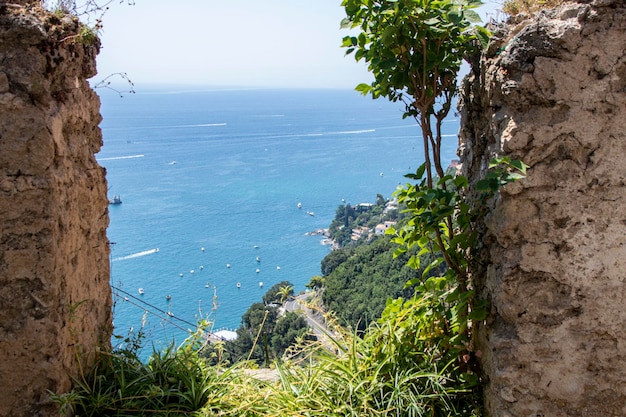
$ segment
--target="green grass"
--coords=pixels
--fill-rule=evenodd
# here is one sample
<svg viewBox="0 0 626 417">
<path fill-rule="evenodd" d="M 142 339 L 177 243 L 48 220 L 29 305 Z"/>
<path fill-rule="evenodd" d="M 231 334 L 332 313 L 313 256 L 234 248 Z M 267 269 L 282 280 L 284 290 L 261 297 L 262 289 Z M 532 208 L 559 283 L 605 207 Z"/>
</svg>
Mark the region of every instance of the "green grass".
<svg viewBox="0 0 626 417">
<path fill-rule="evenodd" d="M 427 296 L 410 300 L 390 302 L 382 320 L 370 327 L 363 337 L 338 327 L 331 318 L 330 330 L 326 341 L 304 341 L 289 350 L 280 362 L 274 363 L 276 379 L 268 381 L 255 378 L 245 372 L 246 362 L 229 367 L 208 366 L 198 351 L 202 346 L 202 339 L 194 336 L 178 349 L 173 347 L 154 353 L 145 364 L 136 355 L 141 339 L 128 341 L 128 348 L 101 354 L 93 367 L 75 380 L 74 388 L 70 393 L 52 396 L 66 415 L 87 416 L 268 416 L 282 417 L 311 416 L 434 416 L 480 416 L 479 399 L 475 389 L 478 380 L 467 377 L 471 374 L 461 367 L 454 352 L 448 352 L 438 340 L 428 335 L 432 333 L 432 320 L 427 317 L 432 311 Z M 442 324 L 442 317 L 437 317 L 437 323 Z"/>
</svg>

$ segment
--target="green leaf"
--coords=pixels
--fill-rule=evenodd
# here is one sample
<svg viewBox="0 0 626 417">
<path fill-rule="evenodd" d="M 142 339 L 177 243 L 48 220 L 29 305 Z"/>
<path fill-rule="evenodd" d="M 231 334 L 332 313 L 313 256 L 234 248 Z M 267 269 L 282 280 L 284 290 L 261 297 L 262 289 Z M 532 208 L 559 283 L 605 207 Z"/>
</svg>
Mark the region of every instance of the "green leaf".
<svg viewBox="0 0 626 417">
<path fill-rule="evenodd" d="M 351 19 L 347 18 L 343 18 L 340 23 L 340 29 L 351 29 L 353 26 L 353 22 Z"/>
<path fill-rule="evenodd" d="M 355 87 L 355 90 L 363 94 L 363 95 L 367 95 L 370 92 L 372 88 L 369 84 L 361 83 Z"/>
<path fill-rule="evenodd" d="M 479 26 L 475 26 L 474 29 L 474 33 L 480 44 L 482 49 L 486 49 L 488 47 L 490 40 L 491 34 L 488 30 L 483 27 Z"/>
<path fill-rule="evenodd" d="M 478 310 L 474 310 L 469 313 L 468 318 L 473 321 L 482 321 L 486 319 L 488 315 L 488 312 L 484 309 L 476 309 Z"/>
<path fill-rule="evenodd" d="M 350 47 L 354 46 L 353 40 L 352 42 L 353 37 L 347 36 L 346 36 L 342 39 L 342 43 L 341 46 L 344 47 Z"/>
<path fill-rule="evenodd" d="M 437 18 L 433 17 L 422 21 L 423 24 L 429 26 L 436 26 L 440 24 L 441 22 L 439 18 Z M 431 30 L 436 31 L 438 30 L 435 28 L 431 28 Z"/>
<path fill-rule="evenodd" d="M 472 10 L 465 9 L 464 12 L 464 17 L 470 22 L 474 23 L 478 23 L 482 22 L 482 20 L 479 14 Z"/>
<path fill-rule="evenodd" d="M 528 167 L 525 163 L 519 160 L 512 160 L 510 163 L 510 165 L 514 168 L 518 170 L 523 174 L 525 175 Z"/>
<path fill-rule="evenodd" d="M 459 175 L 454 178 L 453 184 L 459 189 L 465 188 L 469 186 L 469 184 L 468 180 L 465 176 Z"/>
<path fill-rule="evenodd" d="M 423 177 L 426 169 L 426 163 L 420 165 L 416 171 L 416 176 L 420 179 Z"/>
</svg>

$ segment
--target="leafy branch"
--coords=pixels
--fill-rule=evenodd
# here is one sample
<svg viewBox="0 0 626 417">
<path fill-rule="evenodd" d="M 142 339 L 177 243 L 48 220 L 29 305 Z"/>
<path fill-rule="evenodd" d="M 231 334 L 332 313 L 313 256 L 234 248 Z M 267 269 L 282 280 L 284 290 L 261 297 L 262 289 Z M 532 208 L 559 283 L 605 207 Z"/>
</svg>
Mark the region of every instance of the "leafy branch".
<svg viewBox="0 0 626 417">
<path fill-rule="evenodd" d="M 409 265 L 423 269 L 422 277 L 406 283 L 416 289 L 417 295 L 430 297 L 423 314 L 431 319 L 424 321 L 437 328 L 429 333 L 430 341 L 444 363 L 452 363 L 456 357 L 455 368 L 459 375 L 469 373 L 472 353 L 471 321 L 484 319 L 485 309 L 475 303 L 471 282 L 472 257 L 477 246 L 476 224 L 484 213 L 485 202 L 503 186 L 524 176 L 527 168 L 522 162 L 503 158 L 494 160 L 485 179 L 477 184 L 482 194 L 478 207 L 472 207 L 465 199 L 469 185 L 466 177 L 446 173 L 442 161 L 442 123 L 448 115 L 457 91 L 457 76 L 463 59 L 474 54 L 488 43 L 490 34 L 485 28 L 475 25 L 480 19 L 474 10 L 483 3 L 479 0 L 342 0 L 347 16 L 341 27 L 359 31 L 358 35 L 344 36 L 342 46 L 358 61 L 364 60 L 375 79 L 370 84 L 360 83 L 355 90 L 374 98 L 385 97 L 394 102 L 402 102 L 405 107 L 404 118 L 413 116 L 421 130 L 425 162 L 415 173 L 406 175 L 416 184 L 408 183 L 396 192 L 400 204 L 404 204 L 411 217 L 403 228 L 387 230 L 399 246 L 397 255 L 416 247 L 418 251 L 409 259 Z M 432 261 L 426 266 L 420 265 L 420 261 L 427 253 Z"/>
</svg>

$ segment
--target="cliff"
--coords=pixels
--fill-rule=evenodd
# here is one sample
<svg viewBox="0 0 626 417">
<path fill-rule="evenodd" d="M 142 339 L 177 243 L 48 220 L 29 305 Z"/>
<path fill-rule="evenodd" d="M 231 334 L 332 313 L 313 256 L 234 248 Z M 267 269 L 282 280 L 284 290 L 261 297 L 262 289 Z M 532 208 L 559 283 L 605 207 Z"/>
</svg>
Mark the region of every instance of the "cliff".
<svg viewBox="0 0 626 417">
<path fill-rule="evenodd" d="M 473 273 L 478 296 L 490 302 L 490 317 L 478 326 L 478 349 L 482 351 L 482 366 L 486 383 L 486 403 L 490 416 L 574 417 L 579 416 L 626 416 L 626 366 L 621 358 L 626 354 L 623 324 L 626 320 L 626 272 L 626 185 L 626 3 L 622 0 L 581 0 L 531 16 L 521 16 L 493 27 L 494 35 L 490 48 L 477 60 L 463 86 L 462 99 L 461 153 L 464 171 L 473 183 L 485 174 L 487 162 L 494 155 L 509 155 L 531 166 L 527 179 L 504 187 L 485 222 L 481 264 Z"/>
<path fill-rule="evenodd" d="M 65 392 L 71 385 L 70 376 L 77 376 L 81 365 L 85 365 L 100 346 L 108 347 L 111 333 L 111 294 L 109 284 L 109 251 L 106 229 L 108 222 L 105 173 L 93 156 L 101 147 L 99 100 L 85 80 L 95 74 L 95 56 L 98 51 L 97 39 L 87 43 L 79 36 L 81 27 L 75 18 L 52 15 L 22 0 L 22 5 L 0 3 L 0 369 L 0 416 L 58 415 L 49 399 L 49 392 Z"/>
</svg>

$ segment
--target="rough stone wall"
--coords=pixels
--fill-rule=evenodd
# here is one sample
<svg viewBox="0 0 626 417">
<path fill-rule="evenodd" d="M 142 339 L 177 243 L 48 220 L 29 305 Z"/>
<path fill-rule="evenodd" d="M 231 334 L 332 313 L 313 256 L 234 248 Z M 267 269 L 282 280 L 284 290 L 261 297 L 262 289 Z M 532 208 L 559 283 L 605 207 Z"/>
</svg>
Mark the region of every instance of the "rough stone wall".
<svg viewBox="0 0 626 417">
<path fill-rule="evenodd" d="M 622 0 L 590 0 L 565 4 L 558 9 L 542 12 L 533 17 L 519 17 L 494 27 L 494 41 L 463 84 L 461 142 L 462 166 L 473 182 L 484 175 L 488 159 L 497 154 L 521 159 L 531 167 L 525 180 L 507 186 L 499 195 L 485 224 L 481 267 L 475 271 L 475 282 L 479 295 L 491 302 L 490 318 L 478 326 L 478 342 L 486 384 L 486 405 L 490 416 L 503 417 L 595 417 L 626 416 L 626 338 L 623 333 L 626 314 L 626 3 Z"/>
<path fill-rule="evenodd" d="M 95 58 L 99 44 L 84 45 L 77 36 L 79 26 L 76 19 L 51 15 L 33 5 L 0 3 L 0 416 L 36 416 L 59 415 L 50 401 L 48 390 L 62 394 L 71 386 L 70 375 L 78 376 L 79 362 L 85 365 L 99 348 L 109 346 L 111 327 L 111 296 L 109 282 L 109 251 L 106 229 L 108 222 L 105 173 L 93 156 L 101 147 L 99 100 L 85 80 L 95 74 Z"/>
</svg>

